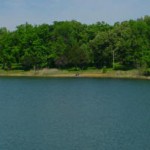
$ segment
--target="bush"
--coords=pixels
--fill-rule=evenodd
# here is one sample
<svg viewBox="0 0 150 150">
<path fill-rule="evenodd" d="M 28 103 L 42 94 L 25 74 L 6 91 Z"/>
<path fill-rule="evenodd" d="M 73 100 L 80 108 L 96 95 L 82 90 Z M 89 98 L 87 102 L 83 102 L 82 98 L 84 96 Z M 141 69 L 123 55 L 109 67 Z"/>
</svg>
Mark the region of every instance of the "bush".
<svg viewBox="0 0 150 150">
<path fill-rule="evenodd" d="M 125 66 L 121 65 L 123 64 L 118 63 L 114 63 L 114 68 L 112 69 L 117 70 L 126 70 Z"/>
<path fill-rule="evenodd" d="M 102 69 L 102 73 L 106 73 L 107 71 L 107 69 L 105 65 Z"/>
<path fill-rule="evenodd" d="M 78 67 L 74 67 L 67 70 L 71 71 L 80 71 L 80 68 Z"/>
<path fill-rule="evenodd" d="M 150 68 L 148 68 L 143 71 L 143 75 L 148 76 L 150 76 Z"/>
</svg>

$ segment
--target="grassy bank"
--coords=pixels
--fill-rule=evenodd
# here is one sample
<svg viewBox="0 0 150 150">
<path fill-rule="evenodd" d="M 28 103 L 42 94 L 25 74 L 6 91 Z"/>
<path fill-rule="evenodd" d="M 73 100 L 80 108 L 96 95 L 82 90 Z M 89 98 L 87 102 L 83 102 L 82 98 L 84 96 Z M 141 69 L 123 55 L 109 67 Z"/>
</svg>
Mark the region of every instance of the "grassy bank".
<svg viewBox="0 0 150 150">
<path fill-rule="evenodd" d="M 111 69 L 104 70 L 96 69 L 81 70 L 77 71 L 69 70 L 49 69 L 41 69 L 43 70 L 38 70 L 36 71 L 32 70 L 28 71 L 18 70 L 14 70 L 8 71 L 0 70 L 0 76 L 24 77 L 78 77 L 99 78 L 131 78 L 146 79 L 150 79 L 150 77 L 148 77 L 140 75 L 139 71 L 137 70 L 119 71 L 115 71 Z"/>
</svg>

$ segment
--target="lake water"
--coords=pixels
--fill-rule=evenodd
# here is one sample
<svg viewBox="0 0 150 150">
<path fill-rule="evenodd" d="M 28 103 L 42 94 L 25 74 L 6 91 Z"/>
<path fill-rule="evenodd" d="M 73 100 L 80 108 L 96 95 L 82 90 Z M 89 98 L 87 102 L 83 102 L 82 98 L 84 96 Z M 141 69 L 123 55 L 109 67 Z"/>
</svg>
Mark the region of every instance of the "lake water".
<svg viewBox="0 0 150 150">
<path fill-rule="evenodd" d="M 0 150 L 150 150 L 150 81 L 144 80 L 110 79 L 66 78 L 60 79 L 56 78 L 0 78 Z"/>
</svg>

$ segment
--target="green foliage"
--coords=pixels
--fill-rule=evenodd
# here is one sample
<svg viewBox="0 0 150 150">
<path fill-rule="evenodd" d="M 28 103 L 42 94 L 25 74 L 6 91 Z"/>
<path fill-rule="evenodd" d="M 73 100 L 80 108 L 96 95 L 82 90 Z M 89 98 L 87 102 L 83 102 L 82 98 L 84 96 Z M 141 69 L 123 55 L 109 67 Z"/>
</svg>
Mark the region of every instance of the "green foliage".
<svg viewBox="0 0 150 150">
<path fill-rule="evenodd" d="M 105 65 L 102 69 L 102 73 L 106 73 L 107 71 L 107 69 Z"/>
<path fill-rule="evenodd" d="M 148 68 L 143 71 L 143 75 L 148 76 L 150 76 L 150 68 Z"/>
<path fill-rule="evenodd" d="M 122 65 L 119 63 L 114 63 L 114 68 L 112 69 L 117 70 L 123 70 L 124 69 L 123 65 Z"/>
<path fill-rule="evenodd" d="M 133 20 L 125 21 L 120 23 L 116 23 L 112 26 L 104 22 L 98 22 L 94 24 L 90 25 L 82 24 L 74 20 L 72 21 L 65 21 L 55 22 L 51 25 L 46 24 L 38 25 L 33 26 L 33 25 L 27 23 L 17 26 L 15 31 L 9 31 L 5 28 L 0 28 L 0 64 L 3 69 L 25 69 L 23 70 L 46 68 L 44 67 L 50 68 L 54 67 L 61 68 L 76 68 L 85 69 L 91 67 L 102 68 L 104 73 L 107 70 L 104 68 L 114 68 L 115 70 L 137 68 L 141 68 L 144 66 L 148 66 L 145 68 L 150 68 L 150 16 L 146 16 L 137 20 Z M 148 74 L 147 72 L 144 74 Z"/>
</svg>

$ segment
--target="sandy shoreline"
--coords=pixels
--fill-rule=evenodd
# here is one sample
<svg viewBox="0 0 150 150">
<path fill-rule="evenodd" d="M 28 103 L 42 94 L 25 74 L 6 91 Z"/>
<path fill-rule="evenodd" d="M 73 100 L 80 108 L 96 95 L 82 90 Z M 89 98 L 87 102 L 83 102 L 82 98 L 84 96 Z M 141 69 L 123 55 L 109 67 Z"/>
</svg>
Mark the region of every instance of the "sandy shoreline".
<svg viewBox="0 0 150 150">
<path fill-rule="evenodd" d="M 36 72 L 32 70 L 33 71 L 0 71 L 0 77 L 41 77 L 58 78 L 73 78 L 77 77 L 82 78 L 121 78 L 138 79 L 150 79 L 150 77 L 143 76 L 139 75 L 137 71 L 109 71 L 105 73 L 102 73 L 102 72 L 98 70 L 86 71 L 76 72 L 78 71 L 70 72 L 65 70 L 49 69 L 45 69 L 37 71 Z"/>
</svg>

